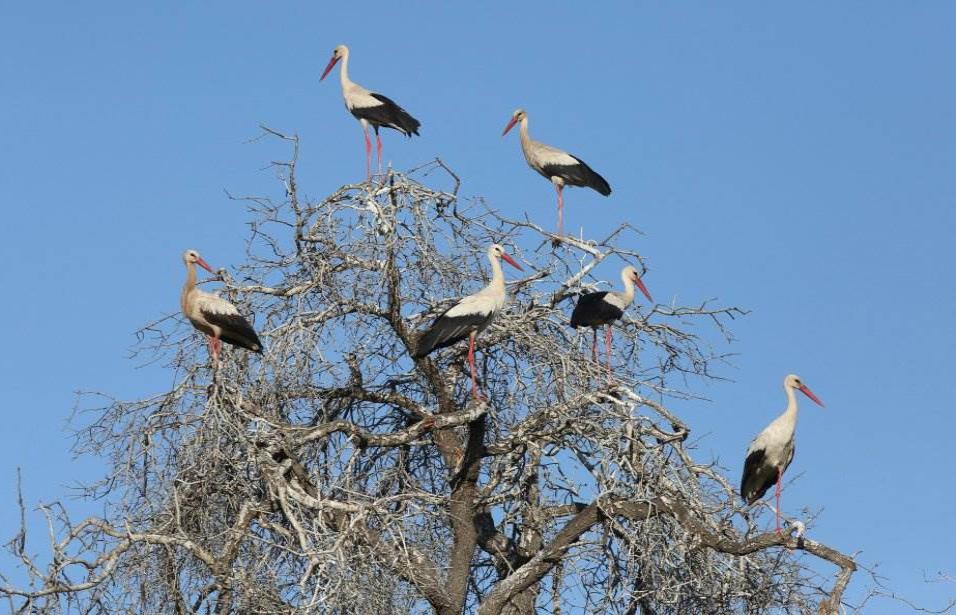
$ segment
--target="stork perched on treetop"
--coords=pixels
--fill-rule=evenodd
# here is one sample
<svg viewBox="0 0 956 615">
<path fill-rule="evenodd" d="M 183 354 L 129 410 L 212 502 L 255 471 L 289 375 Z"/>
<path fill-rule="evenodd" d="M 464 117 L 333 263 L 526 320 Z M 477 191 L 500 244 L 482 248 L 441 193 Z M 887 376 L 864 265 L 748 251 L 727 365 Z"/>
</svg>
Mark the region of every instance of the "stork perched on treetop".
<svg viewBox="0 0 956 615">
<path fill-rule="evenodd" d="M 528 133 L 528 114 L 522 109 L 517 109 L 501 135 L 505 135 L 520 121 L 520 139 L 522 151 L 529 166 L 550 181 L 555 187 L 557 193 L 558 211 L 558 236 L 563 235 L 563 189 L 565 185 L 590 187 L 604 196 L 611 195 L 611 188 L 606 180 L 580 159 L 566 152 L 532 139 Z"/>
<path fill-rule="evenodd" d="M 362 125 L 365 137 L 365 145 L 367 178 L 371 178 L 371 143 L 368 132 L 368 125 L 372 126 L 375 132 L 378 170 L 381 171 L 382 146 L 379 134 L 379 128 L 384 127 L 396 130 L 407 136 L 418 135 L 418 129 L 421 124 L 400 106 L 388 97 L 369 90 L 351 81 L 348 74 L 349 48 L 343 44 L 335 47 L 331 58 L 320 79 L 324 80 L 337 62 L 341 60 L 340 78 L 343 95 L 347 109 Z"/>
<path fill-rule="evenodd" d="M 780 501 L 782 476 L 792 461 L 795 453 L 795 432 L 798 408 L 795 391 L 799 390 L 820 406 L 825 406 L 797 375 L 792 374 L 785 377 L 784 386 L 788 401 L 787 409 L 766 427 L 752 442 L 748 448 L 747 455 L 741 481 L 740 493 L 749 505 L 763 496 L 772 485 L 776 484 L 776 531 L 780 534 Z"/>
<path fill-rule="evenodd" d="M 611 359 L 612 323 L 621 318 L 625 309 L 633 302 L 635 284 L 649 301 L 654 301 L 635 267 L 626 265 L 621 272 L 621 277 L 625 290 L 621 292 L 613 291 L 605 291 L 586 293 L 580 297 L 571 317 L 570 324 L 573 328 L 584 327 L 591 327 L 593 331 L 592 354 L 594 361 L 597 362 L 597 328 L 606 325 L 606 340 L 607 368 L 609 378 L 611 371 Z"/>
<path fill-rule="evenodd" d="M 218 296 L 196 288 L 196 264 L 212 273 L 216 273 L 201 257 L 197 251 L 189 249 L 185 251 L 182 257 L 187 269 L 187 278 L 181 293 L 181 308 L 183 313 L 195 328 L 206 334 L 211 355 L 214 363 L 218 363 L 222 341 L 259 353 L 262 351 L 262 345 L 255 331 L 233 304 Z"/>
<path fill-rule="evenodd" d="M 500 262 L 501 258 L 519 270 L 523 270 L 521 266 L 505 252 L 503 247 L 493 243 L 488 249 L 487 254 L 492 270 L 492 278 L 490 283 L 478 292 L 463 298 L 435 319 L 432 325 L 420 336 L 413 357 L 422 358 L 437 349 L 449 346 L 468 338 L 469 342 L 468 359 L 471 374 L 472 396 L 479 400 L 474 353 L 476 335 L 485 329 L 492 321 L 505 304 L 506 295 L 503 271 Z"/>
</svg>

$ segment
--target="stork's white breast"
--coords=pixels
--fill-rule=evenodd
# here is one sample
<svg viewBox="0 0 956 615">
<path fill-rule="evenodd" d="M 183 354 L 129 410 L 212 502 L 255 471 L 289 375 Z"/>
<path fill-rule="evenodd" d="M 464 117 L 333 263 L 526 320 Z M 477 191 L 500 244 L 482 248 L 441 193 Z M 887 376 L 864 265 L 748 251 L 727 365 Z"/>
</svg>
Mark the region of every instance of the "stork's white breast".
<svg viewBox="0 0 956 615">
<path fill-rule="evenodd" d="M 748 448 L 748 454 L 755 450 L 763 449 L 767 462 L 778 467 L 786 466 L 792 457 L 794 428 L 789 422 L 780 417 L 769 425 L 756 437 Z"/>
<path fill-rule="evenodd" d="M 216 295 L 210 293 L 200 292 L 197 297 L 194 304 L 197 310 L 212 313 L 227 315 L 239 315 L 238 309 L 230 302 Z"/>
<path fill-rule="evenodd" d="M 353 83 L 343 89 L 343 95 L 346 105 L 349 110 L 380 106 L 384 103 L 372 96 L 370 91 L 365 88 Z"/>
<path fill-rule="evenodd" d="M 528 164 L 534 168 L 541 168 L 548 165 L 570 166 L 578 164 L 578 161 L 568 153 L 540 142 L 529 139 L 528 143 L 523 149 Z"/>
<path fill-rule="evenodd" d="M 604 297 L 604 301 L 622 310 L 623 311 L 628 307 L 628 303 L 625 299 L 622 293 L 614 292 L 608 292 Z"/>
<path fill-rule="evenodd" d="M 476 314 L 487 315 L 500 309 L 503 303 L 503 296 L 500 300 L 491 294 L 479 292 L 465 297 L 449 310 L 446 315 L 450 317 L 457 317 Z"/>
</svg>

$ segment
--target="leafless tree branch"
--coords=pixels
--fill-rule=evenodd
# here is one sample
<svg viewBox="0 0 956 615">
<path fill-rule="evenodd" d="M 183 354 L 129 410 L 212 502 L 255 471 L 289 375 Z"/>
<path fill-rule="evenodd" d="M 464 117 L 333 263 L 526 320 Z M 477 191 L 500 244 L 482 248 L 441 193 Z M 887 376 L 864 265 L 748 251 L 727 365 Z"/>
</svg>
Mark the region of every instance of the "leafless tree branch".
<svg viewBox="0 0 956 615">
<path fill-rule="evenodd" d="M 254 317 L 267 350 L 261 357 L 228 348 L 218 366 L 209 364 L 201 338 L 176 316 L 163 316 L 141 329 L 134 357 L 168 366 L 174 382 L 168 390 L 136 401 L 89 393 L 75 418 L 77 453 L 100 456 L 110 467 L 103 479 L 85 487 L 85 495 L 110 502 L 105 517 L 72 523 L 61 505 L 45 505 L 52 541 L 48 558 L 29 555 L 27 522 L 7 545 L 27 582 L 19 585 L 0 575 L 0 591 L 15 612 L 314 613 L 476 612 L 486 615 L 550 612 L 632 613 L 837 612 L 856 566 L 854 559 L 803 534 L 806 520 L 794 520 L 783 536 L 759 531 L 768 521 L 762 507 L 744 510 L 728 479 L 711 463 L 694 460 L 690 424 L 678 415 L 682 400 L 696 397 L 695 382 L 719 377 L 732 320 L 746 312 L 703 299 L 690 306 L 634 305 L 615 329 L 614 378 L 590 357 L 589 340 L 567 326 L 575 294 L 609 286 L 596 272 L 616 273 L 624 262 L 646 269 L 644 255 L 633 249 L 638 230 L 624 224 L 602 239 L 573 238 L 554 248 L 549 232 L 530 220 L 504 216 L 480 200 L 462 201 L 459 178 L 439 159 L 412 171 L 343 186 L 320 202 L 302 197 L 297 180 L 299 137 L 263 126 L 262 139 L 277 139 L 291 148 L 290 159 L 269 164 L 282 186 L 282 196 L 229 196 L 248 209 L 251 229 L 247 261 L 216 276 L 224 295 Z M 508 244 L 525 264 L 526 275 L 509 281 L 510 307 L 479 338 L 480 380 L 486 403 L 470 401 L 464 348 L 452 347 L 420 360 L 409 357 L 419 331 L 454 298 L 477 290 L 488 276 L 485 249 L 491 241 Z M 829 563 L 838 569 L 832 581 L 819 580 Z M 450 190 L 425 185 L 444 181 Z"/>
</svg>

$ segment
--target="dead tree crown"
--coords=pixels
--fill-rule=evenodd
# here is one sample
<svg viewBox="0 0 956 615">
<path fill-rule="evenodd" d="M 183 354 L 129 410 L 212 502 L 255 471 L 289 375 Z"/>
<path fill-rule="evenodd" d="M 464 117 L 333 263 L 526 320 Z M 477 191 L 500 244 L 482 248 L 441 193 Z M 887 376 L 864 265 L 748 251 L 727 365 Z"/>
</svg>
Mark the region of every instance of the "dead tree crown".
<svg viewBox="0 0 956 615">
<path fill-rule="evenodd" d="M 97 395 L 78 417 L 77 452 L 98 455 L 109 463 L 109 474 L 85 492 L 109 502 L 105 516 L 70 522 L 63 507 L 48 504 L 53 554 L 48 560 L 29 555 L 25 526 L 8 547 L 24 566 L 28 583 L 17 584 L 13 575 L 0 577 L 0 594 L 20 613 L 425 613 L 685 613 L 836 612 L 855 566 L 853 559 L 792 529 L 782 535 L 761 531 L 767 517 L 759 507 L 748 515 L 719 467 L 693 458 L 689 426 L 672 408 L 689 396 L 693 378 L 713 378 L 738 309 L 702 301 L 692 306 L 632 304 L 615 327 L 615 379 L 609 384 L 603 366 L 592 361 L 588 339 L 568 326 L 576 294 L 608 286 L 595 277 L 599 267 L 614 282 L 623 264 L 645 269 L 637 230 L 624 224 L 601 239 L 570 238 L 555 250 L 546 231 L 528 219 L 506 217 L 480 200 L 459 199 L 457 178 L 442 162 L 344 187 L 318 202 L 305 199 L 297 184 L 298 138 L 266 130 L 293 150 L 289 160 L 272 164 L 284 189 L 283 197 L 233 197 L 248 207 L 251 229 L 247 261 L 231 272 L 220 271 L 224 296 L 254 318 L 265 349 L 261 356 L 227 347 L 217 368 L 208 363 L 201 338 L 175 314 L 142 329 L 138 356 L 166 362 L 174 381 L 167 391 L 131 402 Z M 504 245 L 525 267 L 508 278 L 509 305 L 478 340 L 478 368 L 485 401 L 471 400 L 465 343 L 413 360 L 417 333 L 454 300 L 481 287 L 488 275 L 485 251 L 492 241 Z"/>
</svg>

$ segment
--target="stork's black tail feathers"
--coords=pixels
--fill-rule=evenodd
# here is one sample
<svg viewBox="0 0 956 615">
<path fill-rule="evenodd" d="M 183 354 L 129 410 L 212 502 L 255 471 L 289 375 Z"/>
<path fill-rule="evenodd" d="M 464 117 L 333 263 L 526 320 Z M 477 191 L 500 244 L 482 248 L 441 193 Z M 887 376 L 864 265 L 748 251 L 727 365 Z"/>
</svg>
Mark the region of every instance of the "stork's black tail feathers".
<svg viewBox="0 0 956 615">
<path fill-rule="evenodd" d="M 421 334 L 417 343 L 413 357 L 421 359 L 435 350 L 449 346 L 468 338 L 473 327 L 473 319 L 448 317 L 441 315 L 428 330 Z"/>
<path fill-rule="evenodd" d="M 579 170 L 581 176 L 580 180 L 582 185 L 592 188 L 603 196 L 609 196 L 612 191 L 610 185 L 602 176 L 592 169 L 585 163 L 575 157 L 581 167 Z"/>
<path fill-rule="evenodd" d="M 263 347 L 255 332 L 250 332 L 244 335 L 236 335 L 224 332 L 220 336 L 223 341 L 233 345 L 238 346 L 259 354 L 263 353 Z"/>
<path fill-rule="evenodd" d="M 436 349 L 441 337 L 439 329 L 433 327 L 421 334 L 418 340 L 413 354 L 413 358 L 423 358 Z"/>
<path fill-rule="evenodd" d="M 392 128 L 401 132 L 407 136 L 419 135 L 418 129 L 422 124 L 412 116 L 393 100 L 383 95 L 376 93 L 372 93 L 371 96 L 383 103 L 383 107 L 372 108 L 382 116 L 380 117 L 369 118 L 374 124 L 378 124 Z"/>
<path fill-rule="evenodd" d="M 398 119 L 398 123 L 401 127 L 402 132 L 404 132 L 406 136 L 419 135 L 418 130 L 420 126 L 420 122 L 413 117 L 403 109 L 399 108 Z"/>
<path fill-rule="evenodd" d="M 244 317 L 238 314 L 226 314 L 204 311 L 203 316 L 210 323 L 221 328 L 220 339 L 225 342 L 260 354 L 263 349 L 261 342 L 252 326 Z"/>
</svg>

